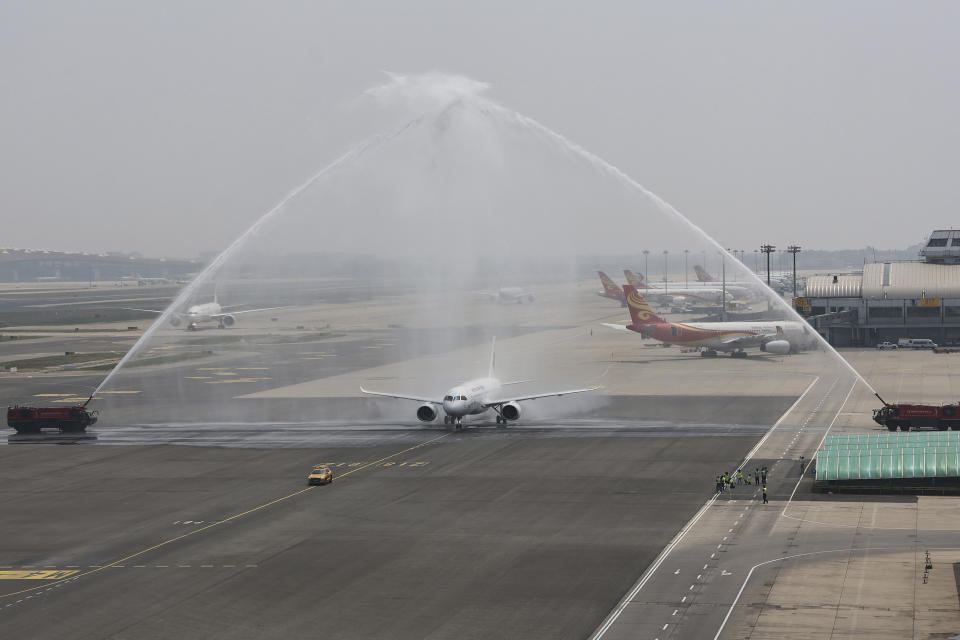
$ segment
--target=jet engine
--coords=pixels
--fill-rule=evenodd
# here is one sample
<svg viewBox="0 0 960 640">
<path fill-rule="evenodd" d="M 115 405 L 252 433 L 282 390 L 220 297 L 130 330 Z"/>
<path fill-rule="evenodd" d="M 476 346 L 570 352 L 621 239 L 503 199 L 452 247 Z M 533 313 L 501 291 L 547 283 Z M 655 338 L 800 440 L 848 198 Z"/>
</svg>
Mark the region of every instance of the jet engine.
<svg viewBox="0 0 960 640">
<path fill-rule="evenodd" d="M 789 341 L 785 340 L 773 340 L 761 345 L 761 350 L 776 355 L 786 355 L 790 353 L 791 349 L 791 345 Z"/>
<path fill-rule="evenodd" d="M 174 327 L 178 327 L 181 324 L 182 320 L 180 316 L 175 314 L 170 316 L 169 320 L 170 324 Z"/>
<path fill-rule="evenodd" d="M 423 403 L 417 410 L 416 415 L 419 421 L 424 422 L 432 422 L 438 417 L 438 411 L 434 404 L 430 403 Z"/>
<path fill-rule="evenodd" d="M 236 321 L 234 316 L 230 315 L 224 315 L 221 319 L 221 324 L 225 327 L 230 327 L 234 325 Z"/>
<path fill-rule="evenodd" d="M 502 405 L 500 413 L 502 417 L 509 421 L 514 421 L 519 419 L 521 415 L 521 407 L 515 402 L 509 402 Z"/>
</svg>

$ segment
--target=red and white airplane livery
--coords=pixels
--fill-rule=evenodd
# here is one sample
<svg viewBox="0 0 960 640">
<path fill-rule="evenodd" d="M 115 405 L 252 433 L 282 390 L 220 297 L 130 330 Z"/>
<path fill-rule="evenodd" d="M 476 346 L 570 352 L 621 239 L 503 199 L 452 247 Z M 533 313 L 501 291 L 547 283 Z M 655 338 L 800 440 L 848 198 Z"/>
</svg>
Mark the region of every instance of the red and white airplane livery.
<svg viewBox="0 0 960 640">
<path fill-rule="evenodd" d="M 619 301 L 622 306 L 626 306 L 626 302 L 623 291 L 604 271 L 597 271 L 599 276 L 604 290 L 598 292 L 598 296 L 605 297 Z"/>
<path fill-rule="evenodd" d="M 805 343 L 810 341 L 810 329 L 805 323 L 793 321 L 718 322 L 682 323 L 669 322 L 658 316 L 649 304 L 631 284 L 623 288 L 632 321 L 630 325 L 604 324 L 604 326 L 623 331 L 633 331 L 667 344 L 674 344 L 698 348 L 705 357 L 716 356 L 718 351 L 730 352 L 732 357 L 746 357 L 745 348 L 757 347 L 762 351 L 778 355 L 784 355 L 796 351 Z"/>
</svg>

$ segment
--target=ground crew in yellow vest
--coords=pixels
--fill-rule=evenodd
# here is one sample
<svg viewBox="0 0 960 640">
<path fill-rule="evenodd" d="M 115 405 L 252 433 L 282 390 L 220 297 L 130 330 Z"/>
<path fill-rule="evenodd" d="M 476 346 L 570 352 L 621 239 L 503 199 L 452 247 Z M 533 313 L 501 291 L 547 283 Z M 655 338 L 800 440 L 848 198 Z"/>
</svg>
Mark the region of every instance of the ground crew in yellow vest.
<svg viewBox="0 0 960 640">
<path fill-rule="evenodd" d="M 763 488 L 763 504 L 767 504 L 768 502 L 767 492 L 767 488 L 765 485 Z"/>
</svg>

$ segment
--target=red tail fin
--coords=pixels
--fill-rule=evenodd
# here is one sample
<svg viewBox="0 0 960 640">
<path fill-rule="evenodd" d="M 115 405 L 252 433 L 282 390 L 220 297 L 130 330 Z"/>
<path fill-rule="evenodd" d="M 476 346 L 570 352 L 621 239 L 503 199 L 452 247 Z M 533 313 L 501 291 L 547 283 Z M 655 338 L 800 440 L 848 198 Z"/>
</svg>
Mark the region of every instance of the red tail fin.
<svg viewBox="0 0 960 640">
<path fill-rule="evenodd" d="M 703 282 L 713 282 L 716 280 L 708 273 L 707 273 L 703 267 L 699 265 L 694 265 L 695 272 L 697 276 L 698 281 Z"/>
<path fill-rule="evenodd" d="M 642 297 L 634 286 L 630 285 L 626 285 L 623 290 L 626 296 L 627 302 L 633 325 L 634 326 L 640 326 L 666 322 L 656 314 L 648 302 Z"/>
<path fill-rule="evenodd" d="M 611 278 L 602 271 L 597 271 L 604 289 L 609 294 L 617 295 L 621 294 L 621 290 Z"/>
<path fill-rule="evenodd" d="M 638 289 L 646 288 L 641 279 L 629 269 L 624 269 L 624 274 L 628 283 Z"/>
</svg>

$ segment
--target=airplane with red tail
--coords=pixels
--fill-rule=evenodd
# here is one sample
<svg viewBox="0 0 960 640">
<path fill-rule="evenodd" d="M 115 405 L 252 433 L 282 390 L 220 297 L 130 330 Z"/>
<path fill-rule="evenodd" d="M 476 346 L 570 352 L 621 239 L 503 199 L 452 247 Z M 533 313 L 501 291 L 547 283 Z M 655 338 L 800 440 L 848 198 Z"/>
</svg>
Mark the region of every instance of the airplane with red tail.
<svg viewBox="0 0 960 640">
<path fill-rule="evenodd" d="M 597 271 L 603 287 L 602 291 L 596 292 L 600 296 L 616 300 L 620 302 L 622 306 L 626 306 L 626 302 L 623 290 L 603 271 Z"/>
<path fill-rule="evenodd" d="M 722 287 L 707 287 L 703 286 L 691 287 L 676 287 L 670 286 L 666 289 L 648 284 L 642 275 L 638 275 L 628 269 L 624 269 L 624 274 L 629 284 L 639 290 L 643 290 L 646 295 L 659 302 L 670 303 L 677 303 L 694 302 L 702 304 L 721 304 L 725 293 L 727 302 L 733 300 L 733 292 L 729 291 L 725 292 Z"/>
<path fill-rule="evenodd" d="M 722 322 L 676 323 L 661 318 L 633 285 L 626 285 L 623 290 L 630 313 L 631 324 L 623 325 L 604 323 L 604 326 L 623 331 L 632 331 L 669 345 L 673 344 L 698 348 L 705 357 L 716 356 L 718 351 L 729 352 L 732 357 L 746 357 L 746 348 L 757 348 L 761 351 L 777 355 L 784 355 L 796 351 L 810 341 L 810 329 L 804 322 L 788 321 Z"/>
<path fill-rule="evenodd" d="M 703 266 L 699 265 L 694 265 L 694 269 L 697 277 L 698 282 L 711 283 L 718 281 L 705 270 Z"/>
</svg>

